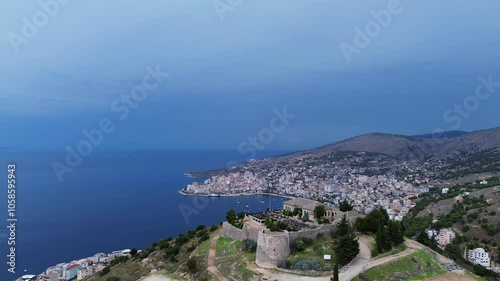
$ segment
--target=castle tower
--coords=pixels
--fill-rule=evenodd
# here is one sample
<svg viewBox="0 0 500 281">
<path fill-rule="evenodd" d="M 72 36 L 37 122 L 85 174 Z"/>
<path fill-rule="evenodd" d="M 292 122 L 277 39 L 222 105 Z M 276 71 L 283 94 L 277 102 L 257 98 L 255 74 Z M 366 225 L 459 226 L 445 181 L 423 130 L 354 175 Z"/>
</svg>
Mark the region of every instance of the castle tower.
<svg viewBox="0 0 500 281">
<path fill-rule="evenodd" d="M 276 267 L 278 263 L 287 259 L 290 254 L 290 245 L 289 236 L 287 231 L 283 232 L 271 232 L 263 230 L 258 233 L 257 249 L 256 256 L 256 264 L 261 267 L 265 267 L 270 268 Z"/>
</svg>

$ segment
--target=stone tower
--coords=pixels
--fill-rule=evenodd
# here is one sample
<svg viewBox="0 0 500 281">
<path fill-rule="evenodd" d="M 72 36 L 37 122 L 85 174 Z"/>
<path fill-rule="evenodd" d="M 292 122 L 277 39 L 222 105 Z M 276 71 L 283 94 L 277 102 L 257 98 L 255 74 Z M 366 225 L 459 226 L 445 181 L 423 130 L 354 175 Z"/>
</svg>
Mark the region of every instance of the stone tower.
<svg viewBox="0 0 500 281">
<path fill-rule="evenodd" d="M 263 267 L 276 267 L 278 263 L 287 259 L 290 254 L 290 246 L 289 235 L 287 231 L 283 232 L 271 232 L 263 230 L 258 233 L 257 245 L 256 258 L 256 265 Z"/>
</svg>

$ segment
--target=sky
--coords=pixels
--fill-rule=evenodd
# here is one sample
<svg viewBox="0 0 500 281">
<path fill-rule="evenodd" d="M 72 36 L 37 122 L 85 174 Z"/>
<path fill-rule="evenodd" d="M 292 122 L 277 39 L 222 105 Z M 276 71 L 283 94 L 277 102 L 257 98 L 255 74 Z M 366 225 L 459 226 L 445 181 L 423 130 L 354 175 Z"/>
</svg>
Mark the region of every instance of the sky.
<svg viewBox="0 0 500 281">
<path fill-rule="evenodd" d="M 101 128 L 102 122 L 111 121 L 114 131 L 104 134 L 98 147 L 121 149 L 242 149 L 254 135 L 265 149 L 307 149 L 365 133 L 380 132 L 411 135 L 429 133 L 436 129 L 470 131 L 499 126 L 500 83 L 500 2 L 495 0 L 473 1 L 402 1 L 265 0 L 194 0 L 102 1 L 50 0 L 32 1 L 2 0 L 0 6 L 0 149 L 25 150 L 63 150 L 67 146 L 75 146 L 86 137 L 82 132 Z M 145 79 L 154 84 L 139 101 L 128 103 L 123 99 L 144 88 Z M 455 105 L 462 105 L 462 113 L 458 112 Z M 481 100 L 475 92 L 480 86 Z M 150 71 L 161 73 L 153 78 Z"/>
</svg>

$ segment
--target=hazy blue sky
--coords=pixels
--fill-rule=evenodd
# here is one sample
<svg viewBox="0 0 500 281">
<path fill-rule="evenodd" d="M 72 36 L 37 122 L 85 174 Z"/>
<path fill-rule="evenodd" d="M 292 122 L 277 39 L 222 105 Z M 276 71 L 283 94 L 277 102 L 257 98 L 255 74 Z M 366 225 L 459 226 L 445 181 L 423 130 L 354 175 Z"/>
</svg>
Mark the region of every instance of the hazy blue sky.
<svg viewBox="0 0 500 281">
<path fill-rule="evenodd" d="M 370 12 L 385 9 L 391 1 L 263 0 L 243 0 L 220 18 L 212 1 L 179 0 L 117 1 L 68 1 L 33 36 L 18 46 L 18 53 L 13 49 L 12 34 L 23 36 L 24 17 L 30 21 L 44 9 L 36 1 L 2 0 L 0 6 L 0 146 L 15 149 L 31 148 L 64 150 L 65 145 L 74 145 L 83 138 L 81 130 L 97 128 L 101 118 L 110 117 L 117 129 L 105 137 L 102 147 L 129 148 L 185 148 L 236 149 L 240 143 L 269 125 L 274 109 L 286 109 L 297 116 L 265 147 L 300 149 L 317 146 L 359 134 L 378 131 L 406 134 L 430 133 L 434 128 L 469 130 L 499 126 L 500 86 L 459 124 L 455 113 L 448 115 L 453 121 L 443 119 L 443 114 L 472 95 L 479 84 L 478 77 L 492 75 L 493 81 L 500 81 L 500 2 L 495 0 L 475 1 L 417 1 L 401 0 L 398 14 L 393 14 L 390 22 L 347 62 L 339 46 L 343 42 L 354 45 L 355 27 L 363 28 L 375 18 Z M 142 83 L 147 66 L 157 66 L 171 74 L 123 121 L 110 108 L 113 101 Z"/>
</svg>

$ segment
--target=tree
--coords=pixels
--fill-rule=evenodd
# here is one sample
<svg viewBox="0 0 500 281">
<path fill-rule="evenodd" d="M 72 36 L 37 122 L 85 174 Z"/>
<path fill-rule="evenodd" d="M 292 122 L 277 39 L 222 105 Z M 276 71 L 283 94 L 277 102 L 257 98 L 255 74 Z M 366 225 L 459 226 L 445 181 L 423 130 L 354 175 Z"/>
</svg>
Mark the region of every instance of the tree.
<svg viewBox="0 0 500 281">
<path fill-rule="evenodd" d="M 191 273 L 193 273 L 197 272 L 198 267 L 196 259 L 192 258 L 189 258 L 187 262 L 188 271 Z"/>
<path fill-rule="evenodd" d="M 103 270 L 98 274 L 101 276 L 103 276 L 109 273 L 111 268 L 110 264 L 109 266 L 108 264 L 107 266 L 103 268 Z"/>
<path fill-rule="evenodd" d="M 326 215 L 326 209 L 324 205 L 319 205 L 314 208 L 314 216 L 318 221 Z"/>
<path fill-rule="evenodd" d="M 388 221 L 389 221 L 389 217 L 386 210 L 382 208 L 377 208 L 372 211 L 367 215 L 363 218 L 358 218 L 356 221 L 356 226 L 359 231 L 364 232 L 370 232 L 374 233 L 376 232 L 385 225 L 387 225 Z"/>
<path fill-rule="evenodd" d="M 394 246 L 398 246 L 404 242 L 404 237 L 401 223 L 397 221 L 389 221 L 388 224 L 388 233 L 390 240 Z"/>
<path fill-rule="evenodd" d="M 308 212 L 305 212 L 303 216 L 302 220 L 305 222 L 309 221 L 309 216 Z"/>
<path fill-rule="evenodd" d="M 293 210 L 293 216 L 302 215 L 302 209 L 297 207 Z"/>
<path fill-rule="evenodd" d="M 235 220 L 236 222 L 237 216 L 237 215 L 235 211 L 233 210 L 229 210 L 231 211 L 228 211 L 226 215 L 226 219 L 230 224 L 234 224 Z"/>
<path fill-rule="evenodd" d="M 340 211 L 345 212 L 350 211 L 352 210 L 354 206 L 346 199 L 344 199 L 341 203 L 340 201 L 339 207 Z"/>
<path fill-rule="evenodd" d="M 341 265 L 345 265 L 352 261 L 356 257 L 359 252 L 359 243 L 357 238 L 352 231 L 339 239 L 335 249 L 335 251 L 337 258 L 337 262 Z"/>
<path fill-rule="evenodd" d="M 339 268 L 337 263 L 335 263 L 333 273 L 333 278 L 330 280 L 335 281 L 339 281 Z"/>
<path fill-rule="evenodd" d="M 131 249 L 130 254 L 133 258 L 137 253 L 138 251 L 136 248 L 132 248 L 134 249 Z"/>
<path fill-rule="evenodd" d="M 336 235 L 339 236 L 344 236 L 348 234 L 351 231 L 349 223 L 345 214 L 342 219 L 337 226 Z"/>
<path fill-rule="evenodd" d="M 427 246 L 429 246 L 431 241 L 430 240 L 427 234 L 424 230 L 421 230 L 417 236 L 416 239 L 418 242 Z"/>
<path fill-rule="evenodd" d="M 392 246 L 389 234 L 388 229 L 387 227 L 382 227 L 377 231 L 376 236 L 376 243 L 378 254 L 388 251 L 392 249 Z"/>
</svg>

